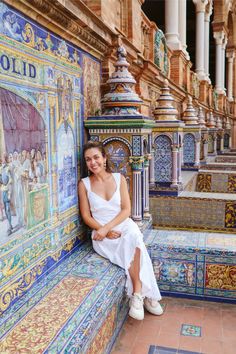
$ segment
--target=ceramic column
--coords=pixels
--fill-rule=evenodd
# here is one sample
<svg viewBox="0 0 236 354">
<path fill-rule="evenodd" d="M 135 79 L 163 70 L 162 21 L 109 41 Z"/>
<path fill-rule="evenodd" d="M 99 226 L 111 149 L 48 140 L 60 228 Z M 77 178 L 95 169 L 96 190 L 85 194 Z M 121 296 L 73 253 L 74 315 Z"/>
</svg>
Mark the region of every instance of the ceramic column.
<svg viewBox="0 0 236 354">
<path fill-rule="evenodd" d="M 171 186 L 176 186 L 178 183 L 178 172 L 177 174 L 178 166 L 178 147 L 174 145 L 172 148 L 172 177 Z"/>
<path fill-rule="evenodd" d="M 214 133 L 213 142 L 213 150 L 214 148 L 213 154 L 216 155 L 217 155 L 217 137 Z"/>
<path fill-rule="evenodd" d="M 196 144 L 195 147 L 195 157 L 194 166 L 199 166 L 200 162 L 200 142 L 201 142 L 200 138 L 197 138 L 195 144 Z"/>
<path fill-rule="evenodd" d="M 223 93 L 222 74 L 222 64 L 223 66 L 222 59 L 222 48 L 224 36 L 224 32 L 222 31 L 218 31 L 220 32 L 214 32 L 214 36 L 216 43 L 216 68 L 215 73 L 216 71 L 215 83 L 215 87 L 217 92 L 219 93 Z"/>
<path fill-rule="evenodd" d="M 149 162 L 149 181 L 150 187 L 156 186 L 155 185 L 155 165 L 154 154 L 154 150 L 151 150 L 151 158 Z"/>
<path fill-rule="evenodd" d="M 179 165 L 178 168 L 179 172 L 178 179 L 178 183 L 182 183 L 182 168 L 183 152 L 183 148 L 181 144 L 179 147 L 178 161 Z"/>
<path fill-rule="evenodd" d="M 234 51 L 227 51 L 226 55 L 228 64 L 227 67 L 227 96 L 229 101 L 233 101 L 233 71 L 234 59 L 235 55 Z"/>
<path fill-rule="evenodd" d="M 143 180 L 143 185 L 144 207 L 143 212 L 144 210 L 144 219 L 150 219 L 149 206 L 149 162 L 151 159 L 151 154 L 148 154 L 144 156 L 144 161 Z"/>
<path fill-rule="evenodd" d="M 206 160 L 208 156 L 208 139 L 206 138 L 204 138 L 203 143 L 204 144 L 203 147 L 203 156 L 204 160 Z"/>
<path fill-rule="evenodd" d="M 179 2 L 176 0 L 166 0 L 165 3 L 165 34 L 167 45 L 173 50 L 180 50 L 181 48 L 181 44 L 179 40 Z"/>
<path fill-rule="evenodd" d="M 220 152 L 223 152 L 224 148 L 224 136 L 222 133 L 220 143 Z"/>
<path fill-rule="evenodd" d="M 130 156 L 130 162 L 132 166 L 132 175 L 133 179 L 132 184 L 133 182 L 132 199 L 132 219 L 135 221 L 141 221 L 142 219 L 142 180 L 143 160 L 144 162 L 143 157 L 140 156 L 136 157 L 132 156 L 131 158 Z"/>
<path fill-rule="evenodd" d="M 207 5 L 205 14 L 204 23 L 204 43 L 205 47 L 204 54 L 204 66 L 205 76 L 206 80 L 210 80 L 209 75 L 209 33 L 210 21 L 210 17 L 212 13 L 212 1 L 209 1 L 211 2 Z"/>
<path fill-rule="evenodd" d="M 204 60 L 205 40 L 204 31 L 205 23 L 204 25 L 205 15 L 205 10 L 208 0 L 193 0 L 194 3 L 196 7 L 196 59 L 196 70 L 195 70 L 197 75 L 200 80 L 204 80 L 205 79 L 204 66 Z"/>
</svg>

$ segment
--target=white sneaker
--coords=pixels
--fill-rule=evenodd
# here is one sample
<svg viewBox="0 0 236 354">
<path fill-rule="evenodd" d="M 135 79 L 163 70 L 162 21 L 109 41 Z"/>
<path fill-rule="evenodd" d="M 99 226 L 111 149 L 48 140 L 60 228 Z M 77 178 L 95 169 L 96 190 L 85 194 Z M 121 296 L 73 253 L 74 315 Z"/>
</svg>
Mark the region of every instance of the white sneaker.
<svg viewBox="0 0 236 354">
<path fill-rule="evenodd" d="M 161 315 L 163 314 L 163 310 L 159 302 L 156 300 L 148 298 L 145 298 L 144 301 L 144 306 L 147 311 L 154 315 Z"/>
<path fill-rule="evenodd" d="M 134 293 L 131 298 L 130 301 L 130 305 L 129 316 L 137 320 L 143 320 L 144 318 L 143 298 L 140 293 Z"/>
</svg>

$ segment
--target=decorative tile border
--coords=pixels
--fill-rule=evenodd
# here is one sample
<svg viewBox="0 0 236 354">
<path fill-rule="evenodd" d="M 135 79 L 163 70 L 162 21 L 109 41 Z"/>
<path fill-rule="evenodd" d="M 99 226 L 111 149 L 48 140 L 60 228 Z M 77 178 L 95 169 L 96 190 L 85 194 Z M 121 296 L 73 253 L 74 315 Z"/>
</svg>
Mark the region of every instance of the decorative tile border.
<svg viewBox="0 0 236 354">
<path fill-rule="evenodd" d="M 197 326 L 189 324 L 182 324 L 181 331 L 181 335 L 186 336 L 201 337 L 201 327 L 199 326 Z"/>
</svg>

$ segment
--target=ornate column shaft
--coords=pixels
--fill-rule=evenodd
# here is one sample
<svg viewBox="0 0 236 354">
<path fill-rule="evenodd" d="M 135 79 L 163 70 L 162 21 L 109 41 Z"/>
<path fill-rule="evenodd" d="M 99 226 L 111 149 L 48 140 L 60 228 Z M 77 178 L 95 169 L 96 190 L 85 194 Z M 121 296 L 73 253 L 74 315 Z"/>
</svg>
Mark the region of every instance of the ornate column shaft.
<svg viewBox="0 0 236 354">
<path fill-rule="evenodd" d="M 176 186 L 178 183 L 178 152 L 178 147 L 174 145 L 172 147 L 172 180 L 171 184 L 172 186 Z"/>
<path fill-rule="evenodd" d="M 132 180 L 133 185 L 132 198 L 132 211 L 131 215 L 133 220 L 136 221 L 141 221 L 142 219 L 142 177 L 141 173 L 143 169 L 143 164 L 144 160 L 142 156 L 131 156 L 129 161 L 132 165 L 133 181 Z"/>
<path fill-rule="evenodd" d="M 208 140 L 206 139 L 204 139 L 203 144 L 204 144 L 203 147 L 203 159 L 206 160 L 208 155 Z"/>
<path fill-rule="evenodd" d="M 197 75 L 200 80 L 204 80 L 205 79 L 204 66 L 204 53 L 205 47 L 204 48 L 205 43 L 204 32 L 205 23 L 204 25 L 205 13 L 205 8 L 208 1 L 206 0 L 193 0 L 194 3 L 196 7 L 196 59 L 196 70 Z"/>
<path fill-rule="evenodd" d="M 222 133 L 220 143 L 220 151 L 222 152 L 224 149 L 224 136 Z"/>
<path fill-rule="evenodd" d="M 165 35 L 167 43 L 168 46 L 173 50 L 179 50 L 181 49 L 181 45 L 179 39 L 179 31 L 178 27 L 179 23 L 179 4 L 177 0 L 166 0 L 165 3 Z"/>
<path fill-rule="evenodd" d="M 216 155 L 217 153 L 217 138 L 214 134 L 213 143 L 213 150 L 214 148 L 213 154 Z"/>
<path fill-rule="evenodd" d="M 200 141 L 201 143 L 200 139 L 196 139 L 195 154 L 195 159 L 194 164 L 195 166 L 199 166 L 200 162 Z"/>
<path fill-rule="evenodd" d="M 143 182 L 143 190 L 144 202 L 143 200 L 144 208 L 144 218 L 146 219 L 150 219 L 149 206 L 149 162 L 151 159 L 151 154 L 149 154 L 144 156 L 144 163 Z"/>
<path fill-rule="evenodd" d="M 154 186 L 155 184 L 155 167 L 154 154 L 154 150 L 151 150 L 151 158 L 149 162 L 149 182 L 150 186 Z"/>
<path fill-rule="evenodd" d="M 228 50 L 226 54 L 228 64 L 227 67 L 227 96 L 229 101 L 233 101 L 233 68 L 235 55 L 234 51 L 230 50 L 232 51 Z"/>
<path fill-rule="evenodd" d="M 179 172 L 178 177 L 178 183 L 182 183 L 182 172 L 181 174 L 182 167 L 183 153 L 183 149 L 182 145 L 179 146 L 178 161 L 178 168 Z"/>
<path fill-rule="evenodd" d="M 213 33 L 216 43 L 216 65 L 215 76 L 216 74 L 215 81 L 215 86 L 216 92 L 221 93 L 225 92 L 224 91 L 223 89 L 222 78 L 222 64 L 223 66 L 222 59 L 222 50 L 223 40 L 225 35 L 223 31 L 218 31 L 220 32 L 214 32 L 214 35 Z"/>
</svg>

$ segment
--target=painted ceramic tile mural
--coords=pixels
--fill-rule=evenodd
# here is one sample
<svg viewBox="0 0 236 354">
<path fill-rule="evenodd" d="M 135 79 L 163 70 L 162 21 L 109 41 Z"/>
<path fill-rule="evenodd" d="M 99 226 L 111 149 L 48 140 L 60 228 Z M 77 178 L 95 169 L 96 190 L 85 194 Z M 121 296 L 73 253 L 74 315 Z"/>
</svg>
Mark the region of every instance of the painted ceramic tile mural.
<svg viewBox="0 0 236 354">
<path fill-rule="evenodd" d="M 64 243 L 78 235 L 80 226 L 80 221 L 78 216 L 77 181 L 80 175 L 80 158 L 82 115 L 85 94 L 94 81 L 97 89 L 100 84 L 100 63 L 78 48 L 49 31 L 1 1 L 0 6 L 0 247 L 1 284 L 5 285 L 7 281 L 19 278 L 20 271 L 26 272 L 41 257 L 45 258 L 50 251 L 63 247 Z M 17 286 L 21 284 L 20 279 L 13 294 L 12 301 L 18 296 Z M 83 79 L 83 64 L 86 74 Z M 17 258 L 21 254 L 22 259 Z M 91 102 L 86 102 L 90 106 Z"/>
</svg>

